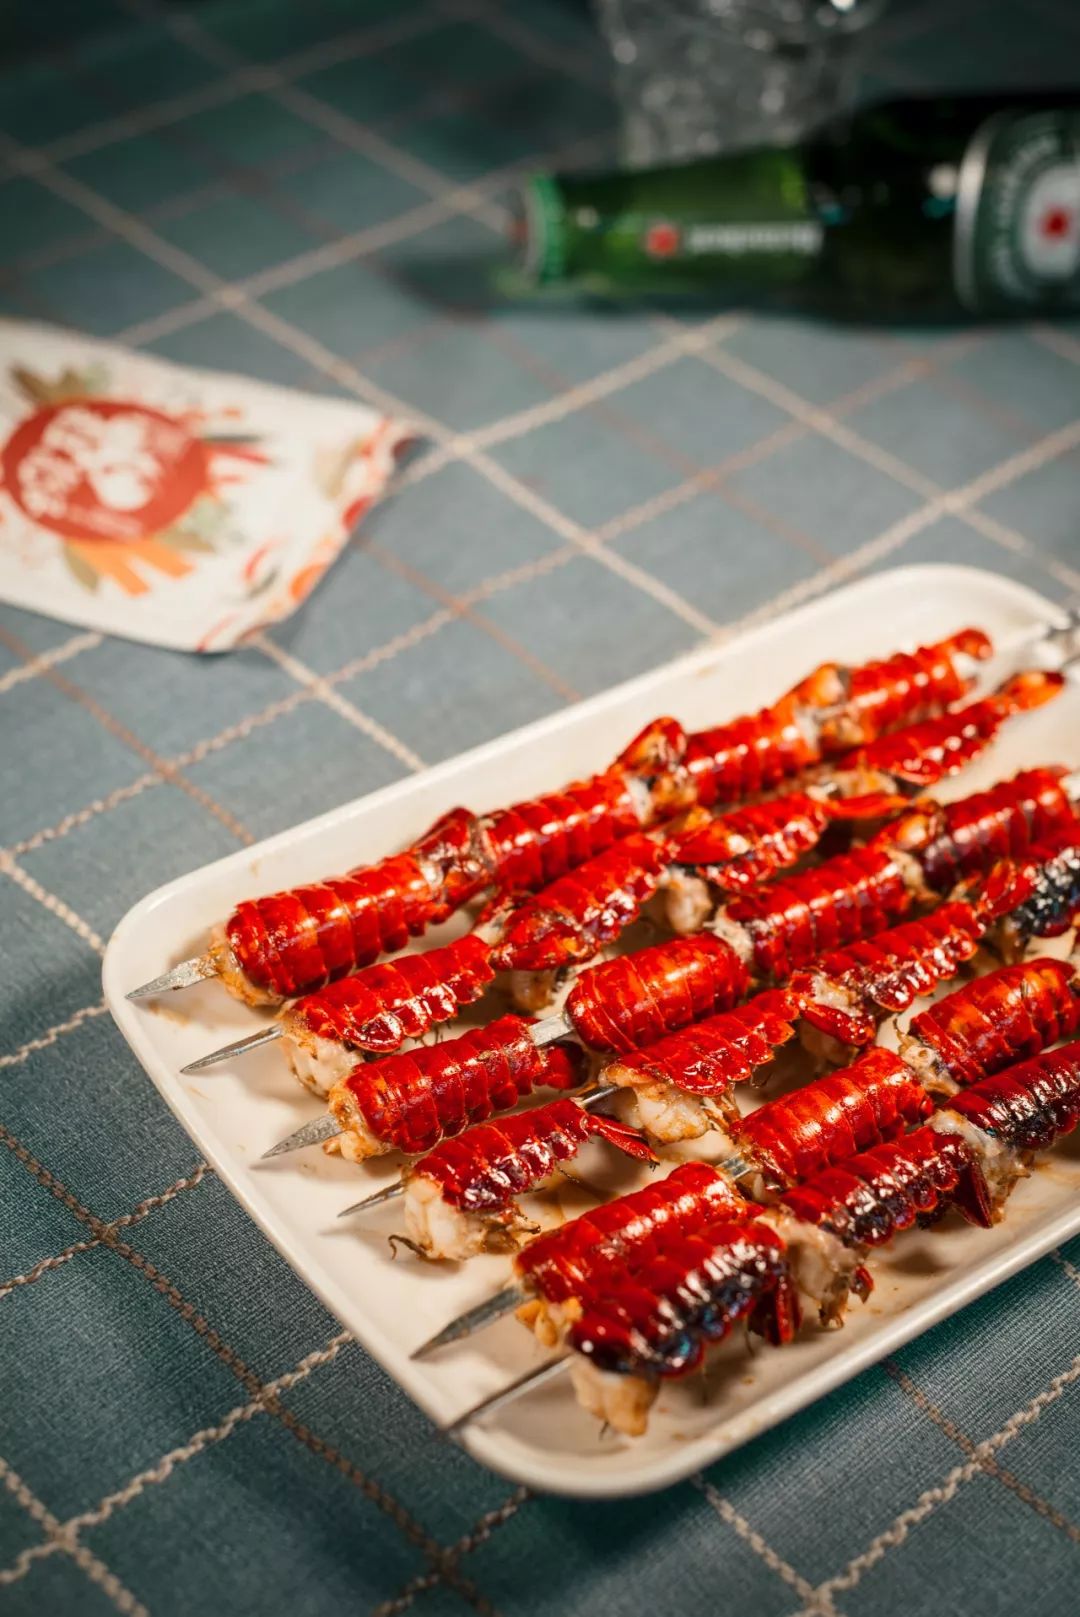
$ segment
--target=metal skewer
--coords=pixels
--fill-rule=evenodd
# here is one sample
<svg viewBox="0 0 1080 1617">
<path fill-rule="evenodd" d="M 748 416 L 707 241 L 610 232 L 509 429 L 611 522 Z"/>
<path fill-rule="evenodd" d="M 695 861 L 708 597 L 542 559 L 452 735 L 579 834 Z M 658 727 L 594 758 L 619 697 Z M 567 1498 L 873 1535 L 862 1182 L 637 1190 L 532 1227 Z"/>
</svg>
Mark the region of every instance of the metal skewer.
<svg viewBox="0 0 1080 1617">
<path fill-rule="evenodd" d="M 129 1000 L 138 1000 L 155 996 L 163 992 L 185 988 L 220 975 L 218 967 L 210 953 L 182 962 L 167 972 L 128 992 L 126 996 Z"/>
<path fill-rule="evenodd" d="M 327 1113 L 308 1122 L 289 1136 L 276 1144 L 262 1154 L 262 1161 L 312 1145 L 325 1142 L 344 1132 L 332 1113 Z"/>
<path fill-rule="evenodd" d="M 337 1218 L 343 1218 L 359 1212 L 373 1209 L 403 1196 L 406 1188 L 405 1179 L 400 1179 L 339 1212 Z"/>
<path fill-rule="evenodd" d="M 487 1327 L 530 1300 L 528 1293 L 515 1282 L 511 1282 L 479 1304 L 461 1314 L 410 1354 L 412 1360 L 423 1361 L 439 1349 L 461 1340 Z"/>
<path fill-rule="evenodd" d="M 1028 651 L 1043 646 L 1055 651 L 1060 648 L 1063 652 L 1062 667 L 1080 651 L 1080 607 L 1063 614 L 1060 623 L 1043 623 L 1004 641 L 993 653 L 992 662 L 1000 664 L 1005 657 L 1014 661 Z M 126 998 L 138 1000 L 191 986 L 201 981 L 220 975 L 218 965 L 210 954 L 183 961 L 172 969 L 128 992 Z M 968 678 L 982 671 L 982 665 L 972 663 L 963 670 Z"/>
<path fill-rule="evenodd" d="M 446 1436 L 455 1437 L 466 1427 L 485 1415 L 515 1400 L 527 1391 L 537 1388 L 556 1378 L 568 1369 L 571 1362 L 570 1354 L 548 1362 L 525 1373 L 507 1386 L 476 1403 L 457 1417 L 443 1429 Z"/>
<path fill-rule="evenodd" d="M 337 1216 L 343 1218 L 373 1209 L 398 1198 L 404 1194 L 406 1189 L 406 1179 L 402 1178 L 392 1184 L 343 1209 Z M 585 1110 L 589 1110 L 602 1100 L 618 1092 L 618 1085 L 604 1085 L 571 1097 Z"/>
<path fill-rule="evenodd" d="M 241 1056 L 278 1040 L 283 1036 L 283 1028 L 278 1022 L 218 1049 L 183 1066 L 180 1070 L 183 1075 L 193 1074 L 228 1060 L 233 1057 Z"/>
</svg>

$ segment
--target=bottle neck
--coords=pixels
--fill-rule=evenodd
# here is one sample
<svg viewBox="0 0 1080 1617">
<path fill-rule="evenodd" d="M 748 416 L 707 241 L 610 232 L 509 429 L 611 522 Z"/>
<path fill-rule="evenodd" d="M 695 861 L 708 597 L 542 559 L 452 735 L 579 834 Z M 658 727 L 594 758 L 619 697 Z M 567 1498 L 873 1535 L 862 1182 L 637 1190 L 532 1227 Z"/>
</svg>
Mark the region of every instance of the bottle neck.
<svg viewBox="0 0 1080 1617">
<path fill-rule="evenodd" d="M 732 288 L 784 286 L 804 280 L 821 257 L 825 229 L 811 203 L 801 150 L 760 149 L 686 166 L 603 176 L 536 175 L 523 189 L 515 234 L 525 275 L 535 284 L 569 281 L 630 289 L 641 286 L 727 284 Z"/>
</svg>

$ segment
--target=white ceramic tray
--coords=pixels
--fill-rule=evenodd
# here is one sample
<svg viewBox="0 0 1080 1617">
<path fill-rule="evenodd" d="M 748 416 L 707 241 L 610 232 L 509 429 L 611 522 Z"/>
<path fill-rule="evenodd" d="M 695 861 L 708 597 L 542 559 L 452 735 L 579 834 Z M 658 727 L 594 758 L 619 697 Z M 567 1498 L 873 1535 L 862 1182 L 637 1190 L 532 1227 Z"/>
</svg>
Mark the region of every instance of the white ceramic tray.
<svg viewBox="0 0 1080 1617">
<path fill-rule="evenodd" d="M 105 958 L 104 984 L 111 1013 L 165 1100 L 232 1191 L 302 1278 L 433 1419 L 441 1424 L 544 1357 L 513 1318 L 424 1365 L 410 1361 L 409 1352 L 459 1310 L 478 1301 L 508 1278 L 508 1261 L 498 1256 L 437 1270 L 407 1256 L 392 1261 L 385 1236 L 401 1226 L 391 1205 L 362 1224 L 334 1218 L 340 1207 L 397 1174 L 394 1158 L 363 1172 L 315 1150 L 260 1164 L 262 1151 L 318 1111 L 318 1103 L 296 1085 L 275 1048 L 188 1079 L 178 1076 L 182 1064 L 253 1029 L 256 1018 L 212 982 L 159 1002 L 128 1003 L 124 992 L 201 948 L 208 926 L 245 896 L 307 880 L 381 856 L 403 844 L 454 803 L 465 802 L 480 810 L 534 794 L 597 768 L 650 717 L 668 711 L 694 727 L 765 704 L 823 658 L 859 661 L 976 623 L 1003 641 L 1054 615 L 1051 603 L 997 574 L 946 566 L 901 569 L 870 578 L 721 646 L 700 651 L 579 705 L 176 880 L 135 905 L 115 931 Z M 658 1489 L 707 1464 L 824 1394 L 1080 1230 L 1080 1147 L 1062 1146 L 1012 1197 L 1005 1222 L 986 1233 L 951 1218 L 933 1232 L 907 1234 L 873 1264 L 879 1283 L 868 1307 L 855 1306 L 842 1333 L 808 1333 L 782 1352 L 762 1347 L 750 1355 L 741 1336 L 724 1349 L 708 1381 L 663 1390 L 645 1438 L 635 1442 L 607 1434 L 576 1408 L 565 1377 L 518 1401 L 464 1438 L 477 1460 L 539 1489 L 576 1496 L 613 1496 Z M 1029 764 L 1080 764 L 1080 690 L 1074 686 L 1060 700 L 1011 726 L 989 755 L 948 789 L 955 797 Z"/>
</svg>

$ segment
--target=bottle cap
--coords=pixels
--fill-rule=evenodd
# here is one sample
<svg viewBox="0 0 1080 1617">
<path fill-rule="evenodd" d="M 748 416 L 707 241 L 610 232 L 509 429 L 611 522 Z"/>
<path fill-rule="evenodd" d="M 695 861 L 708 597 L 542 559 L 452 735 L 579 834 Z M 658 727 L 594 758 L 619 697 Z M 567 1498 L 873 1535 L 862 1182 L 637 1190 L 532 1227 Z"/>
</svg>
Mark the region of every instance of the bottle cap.
<svg viewBox="0 0 1080 1617">
<path fill-rule="evenodd" d="M 566 272 L 566 251 L 565 208 L 557 180 L 553 175 L 539 174 L 530 177 L 523 183 L 515 200 L 510 228 L 510 239 L 518 254 L 518 267 L 535 285 L 562 279 Z"/>
</svg>

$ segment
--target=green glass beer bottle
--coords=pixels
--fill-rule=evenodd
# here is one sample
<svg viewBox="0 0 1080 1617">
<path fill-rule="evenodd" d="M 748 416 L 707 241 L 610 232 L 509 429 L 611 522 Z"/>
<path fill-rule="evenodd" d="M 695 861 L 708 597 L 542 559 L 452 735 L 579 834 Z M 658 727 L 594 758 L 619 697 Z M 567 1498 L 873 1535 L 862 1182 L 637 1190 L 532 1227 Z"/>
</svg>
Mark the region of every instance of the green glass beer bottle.
<svg viewBox="0 0 1080 1617">
<path fill-rule="evenodd" d="M 924 318 L 1080 311 L 1080 91 L 890 101 L 855 113 L 797 147 L 752 149 L 684 166 L 606 175 L 539 175 L 525 183 L 513 229 L 521 268 L 532 285 L 563 283 L 601 294 L 697 291 L 722 299 L 786 305 L 851 317 Z"/>
</svg>

